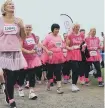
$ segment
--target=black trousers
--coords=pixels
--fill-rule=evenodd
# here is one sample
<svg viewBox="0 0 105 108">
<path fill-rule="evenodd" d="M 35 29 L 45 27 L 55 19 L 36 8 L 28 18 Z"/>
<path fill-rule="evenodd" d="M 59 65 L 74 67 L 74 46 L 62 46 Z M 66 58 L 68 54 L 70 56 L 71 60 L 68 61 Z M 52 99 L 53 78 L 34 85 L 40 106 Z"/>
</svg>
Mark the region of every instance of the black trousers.
<svg viewBox="0 0 105 108">
<path fill-rule="evenodd" d="M 62 64 L 48 64 L 47 68 L 48 66 L 48 71 L 47 76 L 48 80 L 53 79 L 53 75 L 55 75 L 56 79 L 56 81 L 61 81 L 61 74 Z"/>
<path fill-rule="evenodd" d="M 88 65 L 86 61 L 81 61 L 80 64 L 80 77 L 85 76 L 83 75 L 88 74 L 86 72 L 87 68 L 87 64 Z"/>
<path fill-rule="evenodd" d="M 104 61 L 102 59 L 101 65 L 103 69 L 104 67 Z"/>
<path fill-rule="evenodd" d="M 47 66 L 48 68 L 48 64 L 43 64 L 42 67 L 42 71 L 46 71 L 47 73 L 48 69 Z"/>
<path fill-rule="evenodd" d="M 71 65 L 71 61 L 70 61 L 63 63 L 62 68 L 63 77 L 64 76 L 69 76 L 70 75 Z"/>
<path fill-rule="evenodd" d="M 97 72 L 97 77 L 101 77 L 101 73 L 100 62 L 98 61 L 94 61 L 96 62 L 87 62 L 86 68 L 86 72 L 85 77 L 88 78 L 89 77 L 90 67 L 92 64 L 93 63 Z"/>
<path fill-rule="evenodd" d="M 36 76 L 37 76 L 39 81 L 41 81 L 42 73 L 42 66 L 38 67 L 35 68 Z"/>
<path fill-rule="evenodd" d="M 36 67 L 32 69 L 30 69 L 24 70 L 24 71 L 18 74 L 18 83 L 20 86 L 24 85 L 25 78 L 27 77 L 28 82 L 29 80 L 29 85 L 30 87 L 34 87 L 35 85 L 35 81 L 36 83 L 35 78 L 37 72 L 41 80 L 41 75 L 42 71 L 40 71 L 41 69 L 41 67 Z"/>
<path fill-rule="evenodd" d="M 77 84 L 78 77 L 80 73 L 81 69 L 80 68 L 80 63 L 82 62 L 78 61 L 71 61 L 71 65 L 72 73 L 72 84 Z"/>
<path fill-rule="evenodd" d="M 20 73 L 24 70 L 15 71 L 7 70 L 8 69 L 3 69 L 4 73 L 5 85 L 5 93 L 7 98 L 12 99 L 14 98 L 14 86 L 16 82 L 18 77 L 18 73 Z"/>
</svg>

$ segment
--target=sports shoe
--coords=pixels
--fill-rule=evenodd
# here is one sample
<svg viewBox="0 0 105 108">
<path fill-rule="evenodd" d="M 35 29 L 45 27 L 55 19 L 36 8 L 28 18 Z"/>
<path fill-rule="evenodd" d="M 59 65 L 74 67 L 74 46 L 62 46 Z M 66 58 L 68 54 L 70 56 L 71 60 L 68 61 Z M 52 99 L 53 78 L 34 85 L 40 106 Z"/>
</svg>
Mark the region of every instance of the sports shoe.
<svg viewBox="0 0 105 108">
<path fill-rule="evenodd" d="M 24 90 L 22 89 L 19 90 L 19 95 L 20 97 L 24 97 Z"/>
<path fill-rule="evenodd" d="M 10 108 L 17 108 L 16 105 L 16 104 L 17 103 L 13 102 L 11 103 L 10 104 Z"/>
<path fill-rule="evenodd" d="M 29 85 L 26 84 L 25 87 L 27 89 L 29 89 Z"/>
<path fill-rule="evenodd" d="M 103 82 L 99 82 L 98 86 L 100 87 L 104 87 L 104 83 Z"/>
<path fill-rule="evenodd" d="M 59 94 L 63 94 L 64 93 L 61 87 L 57 89 L 57 93 Z"/>
<path fill-rule="evenodd" d="M 76 92 L 80 90 L 79 89 L 75 84 L 72 84 L 72 89 L 71 87 L 72 92 Z"/>
<path fill-rule="evenodd" d="M 78 92 L 79 91 L 81 90 L 76 86 L 75 86 Z"/>
<path fill-rule="evenodd" d="M 30 90 L 29 95 L 29 99 L 32 100 L 36 100 L 37 98 L 37 96 L 34 92 L 34 90 Z"/>
</svg>

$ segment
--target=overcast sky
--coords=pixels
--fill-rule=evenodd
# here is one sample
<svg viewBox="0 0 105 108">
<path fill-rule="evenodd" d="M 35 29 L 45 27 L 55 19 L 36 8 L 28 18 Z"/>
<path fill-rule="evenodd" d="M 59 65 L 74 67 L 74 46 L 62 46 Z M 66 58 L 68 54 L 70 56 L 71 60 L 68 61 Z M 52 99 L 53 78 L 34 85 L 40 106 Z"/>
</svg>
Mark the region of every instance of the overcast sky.
<svg viewBox="0 0 105 108">
<path fill-rule="evenodd" d="M 33 32 L 41 37 L 42 40 L 49 31 L 50 33 L 50 28 L 51 24 L 56 23 L 57 23 L 61 24 L 60 19 L 61 21 L 60 16 L 61 13 L 65 13 L 72 17 L 73 21 L 81 24 L 81 28 L 85 28 L 88 33 L 91 27 L 96 27 L 97 31 L 97 36 L 100 36 L 100 32 L 103 31 L 104 31 L 104 0 L 13 0 L 15 4 L 16 8 L 16 16 L 22 18 L 25 24 L 32 24 L 33 26 Z M 0 4 L 1 4 L 6 0 L 0 0 Z M 62 34 L 65 31 L 61 31 Z"/>
</svg>

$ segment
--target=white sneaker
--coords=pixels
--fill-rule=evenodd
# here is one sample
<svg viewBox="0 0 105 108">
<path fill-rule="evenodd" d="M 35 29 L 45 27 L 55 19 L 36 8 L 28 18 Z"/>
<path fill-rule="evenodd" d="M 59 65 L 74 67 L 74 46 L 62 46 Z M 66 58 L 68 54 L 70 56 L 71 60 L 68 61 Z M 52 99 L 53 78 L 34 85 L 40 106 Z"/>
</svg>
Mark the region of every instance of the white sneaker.
<svg viewBox="0 0 105 108">
<path fill-rule="evenodd" d="M 63 88 L 58 88 L 57 91 L 58 94 L 63 94 L 64 93 L 62 89 Z"/>
<path fill-rule="evenodd" d="M 24 90 L 22 89 L 19 90 L 19 95 L 20 97 L 24 97 Z"/>
<path fill-rule="evenodd" d="M 29 95 L 29 99 L 33 100 L 37 99 L 37 95 L 35 94 L 33 90 L 30 90 Z"/>
<path fill-rule="evenodd" d="M 77 91 L 81 91 L 80 90 L 75 84 L 75 86 L 77 90 Z"/>
<path fill-rule="evenodd" d="M 74 84 L 72 84 L 72 89 L 71 87 L 72 92 L 77 92 L 79 88 L 76 88 L 78 87 Z"/>
</svg>

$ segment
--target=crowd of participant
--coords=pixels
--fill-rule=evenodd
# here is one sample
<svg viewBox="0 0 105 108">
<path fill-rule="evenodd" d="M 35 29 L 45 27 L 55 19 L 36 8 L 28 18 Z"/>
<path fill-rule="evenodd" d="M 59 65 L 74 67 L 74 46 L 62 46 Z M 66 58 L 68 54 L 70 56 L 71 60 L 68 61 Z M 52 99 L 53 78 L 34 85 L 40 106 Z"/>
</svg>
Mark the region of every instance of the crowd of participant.
<svg viewBox="0 0 105 108">
<path fill-rule="evenodd" d="M 100 66 L 104 67 L 104 58 L 101 57 L 100 51 L 102 50 L 103 54 L 104 52 L 104 43 L 101 47 L 99 37 L 96 36 L 96 30 L 95 28 L 91 28 L 89 33 L 86 37 L 85 30 L 81 28 L 79 24 L 74 24 L 74 25 L 70 34 L 64 33 L 64 36 L 63 34 L 64 40 L 59 34 L 60 27 L 59 24 L 52 24 L 51 28 L 51 32 L 46 35 L 44 40 L 40 43 L 40 37 L 35 35 L 32 31 L 32 25 L 28 25 L 30 24 L 24 26 L 23 22 L 20 18 L 16 18 L 15 16 L 14 9 L 14 5 L 12 1 L 11 0 L 7 0 L 3 5 L 1 9 L 2 15 L 0 18 L 0 68 L 1 66 L 0 75 L 0 80 L 1 84 L 0 87 L 3 89 L 6 96 L 6 101 L 10 106 L 10 108 L 17 108 L 16 103 L 14 99 L 14 87 L 17 83 L 19 90 L 19 95 L 20 97 L 24 97 L 24 88 L 28 88 L 29 90 L 29 99 L 37 99 L 37 96 L 34 91 L 37 80 L 39 84 L 42 84 L 42 80 L 47 81 L 47 85 L 46 90 L 51 91 L 51 87 L 55 83 L 57 87 L 57 93 L 60 94 L 64 93 L 62 86 L 62 79 L 64 83 L 64 84 L 68 84 L 71 78 L 72 82 L 71 89 L 72 92 L 76 92 L 80 91 L 80 89 L 77 85 L 78 79 L 80 83 L 80 84 L 88 86 L 90 85 L 89 74 L 90 70 L 91 72 L 91 67 L 93 64 L 96 70 L 96 73 L 94 73 L 95 78 L 97 78 L 98 84 L 99 87 L 103 87 L 104 85 L 101 72 L 101 68 Z M 103 39 L 104 41 L 104 36 Z M 23 85 L 26 84 L 25 86 Z"/>
</svg>

